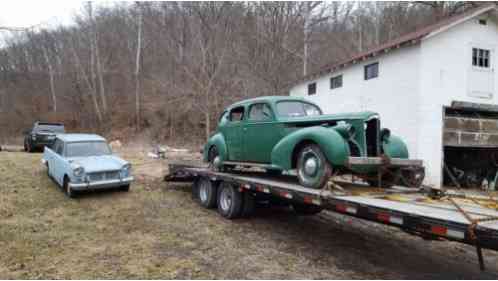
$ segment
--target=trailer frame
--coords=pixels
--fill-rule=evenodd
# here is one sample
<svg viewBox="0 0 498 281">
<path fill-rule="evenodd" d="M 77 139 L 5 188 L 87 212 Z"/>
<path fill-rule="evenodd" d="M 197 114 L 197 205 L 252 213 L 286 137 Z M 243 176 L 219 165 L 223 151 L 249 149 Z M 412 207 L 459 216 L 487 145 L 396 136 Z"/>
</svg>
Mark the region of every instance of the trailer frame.
<svg viewBox="0 0 498 281">
<path fill-rule="evenodd" d="M 381 192 L 372 194 L 371 192 L 361 193 L 364 186 L 352 183 L 334 181 L 328 188 L 318 190 L 304 187 L 293 181 L 291 176 L 273 176 L 260 172 L 217 172 L 207 168 L 178 164 L 169 164 L 169 174 L 164 177 L 165 181 L 195 181 L 201 178 L 206 178 L 213 182 L 224 182 L 236 187 L 239 192 L 263 193 L 293 203 L 317 206 L 326 210 L 365 220 L 396 227 L 408 233 L 430 240 L 448 240 L 475 246 L 480 269 L 485 271 L 485 267 L 482 249 L 498 251 L 498 210 L 464 203 L 456 203 L 455 199 L 462 196 L 451 197 L 443 190 L 427 188 L 404 188 L 400 187 L 386 188 Z M 404 200 L 398 201 L 385 199 L 398 196 Z M 355 194 L 348 191 L 349 187 L 361 191 Z M 349 185 L 348 188 L 341 188 L 342 185 Z"/>
</svg>

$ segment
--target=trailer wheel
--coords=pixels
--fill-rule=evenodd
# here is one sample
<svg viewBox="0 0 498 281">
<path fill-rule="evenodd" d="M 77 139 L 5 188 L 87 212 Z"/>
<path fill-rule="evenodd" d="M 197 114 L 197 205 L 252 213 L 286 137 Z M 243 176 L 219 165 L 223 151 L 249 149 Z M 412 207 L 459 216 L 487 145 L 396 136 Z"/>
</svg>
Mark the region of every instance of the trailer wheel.
<svg viewBox="0 0 498 281">
<path fill-rule="evenodd" d="M 243 192 L 243 205 L 241 213 L 241 217 L 250 217 L 253 213 L 255 209 L 255 196 L 249 192 Z"/>
<path fill-rule="evenodd" d="M 209 178 L 203 177 L 196 181 L 193 195 L 198 201 L 200 205 L 206 208 L 212 208 L 216 207 L 217 193 L 217 186 L 216 182 L 211 181 Z"/>
<path fill-rule="evenodd" d="M 303 147 L 300 151 L 298 155 L 297 162 L 297 173 L 300 184 L 306 187 L 317 189 L 322 188 L 327 182 L 330 178 L 332 174 L 332 170 L 331 166 L 327 160 L 325 156 L 318 145 L 314 144 L 308 144 Z"/>
<path fill-rule="evenodd" d="M 314 215 L 321 212 L 323 209 L 324 208 L 315 205 L 299 204 L 296 203 L 291 205 L 296 214 L 301 215 Z"/>
<path fill-rule="evenodd" d="M 222 182 L 218 189 L 218 198 L 217 202 L 218 208 L 218 212 L 224 217 L 230 219 L 234 219 L 240 216 L 242 210 L 243 200 L 243 193 L 239 192 L 234 186 L 226 182 Z"/>
</svg>

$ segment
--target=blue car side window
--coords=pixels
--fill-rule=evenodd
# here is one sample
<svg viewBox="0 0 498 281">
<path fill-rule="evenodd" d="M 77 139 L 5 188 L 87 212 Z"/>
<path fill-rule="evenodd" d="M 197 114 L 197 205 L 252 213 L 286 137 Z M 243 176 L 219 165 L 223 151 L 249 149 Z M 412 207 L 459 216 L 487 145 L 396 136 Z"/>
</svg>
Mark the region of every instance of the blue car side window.
<svg viewBox="0 0 498 281">
<path fill-rule="evenodd" d="M 63 143 L 60 141 L 59 141 L 57 146 L 55 147 L 55 151 L 58 155 L 62 156 L 63 148 Z"/>
</svg>

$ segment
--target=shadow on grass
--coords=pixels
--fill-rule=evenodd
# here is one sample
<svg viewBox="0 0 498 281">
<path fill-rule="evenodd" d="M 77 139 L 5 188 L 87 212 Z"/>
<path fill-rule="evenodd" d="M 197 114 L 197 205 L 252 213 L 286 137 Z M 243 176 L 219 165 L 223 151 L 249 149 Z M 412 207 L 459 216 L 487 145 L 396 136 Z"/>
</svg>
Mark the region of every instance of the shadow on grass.
<svg viewBox="0 0 498 281">
<path fill-rule="evenodd" d="M 498 279 L 497 254 L 490 251 L 485 251 L 487 270 L 483 272 L 479 270 L 475 250 L 472 246 L 446 241 L 426 241 L 421 238 L 407 234 L 396 228 L 362 220 L 326 211 L 314 216 L 297 216 L 289 206 L 278 206 L 260 203 L 251 217 L 238 219 L 231 221 L 237 227 L 248 228 L 259 236 L 285 241 L 285 250 L 292 254 L 304 255 L 317 266 L 326 268 L 332 264 L 344 271 L 358 272 L 360 276 L 376 276 L 380 278 L 399 277 L 411 279 Z M 191 193 L 191 183 L 167 183 L 167 189 L 187 193 Z M 211 211 L 216 213 L 216 208 Z"/>
</svg>

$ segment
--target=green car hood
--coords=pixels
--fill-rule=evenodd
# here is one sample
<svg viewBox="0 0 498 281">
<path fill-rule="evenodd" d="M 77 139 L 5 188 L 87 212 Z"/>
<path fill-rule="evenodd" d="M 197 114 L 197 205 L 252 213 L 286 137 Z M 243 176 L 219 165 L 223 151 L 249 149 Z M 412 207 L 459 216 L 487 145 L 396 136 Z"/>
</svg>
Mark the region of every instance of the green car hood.
<svg viewBox="0 0 498 281">
<path fill-rule="evenodd" d="M 352 120 L 367 120 L 375 116 L 378 116 L 378 113 L 374 112 L 366 111 L 361 112 L 347 113 L 335 114 L 331 114 L 311 116 L 297 117 L 279 117 L 279 121 L 286 123 L 305 123 L 312 122 L 310 123 L 323 122 L 331 121 Z"/>
</svg>

